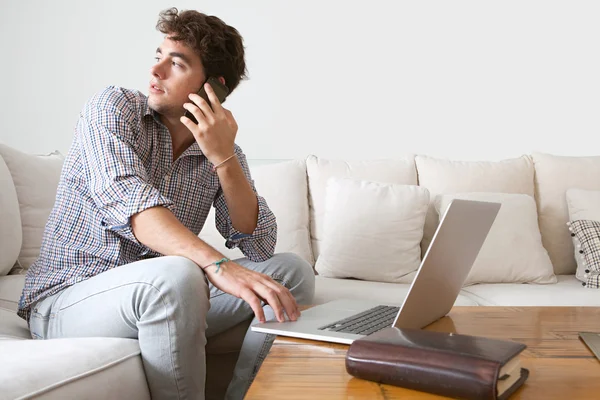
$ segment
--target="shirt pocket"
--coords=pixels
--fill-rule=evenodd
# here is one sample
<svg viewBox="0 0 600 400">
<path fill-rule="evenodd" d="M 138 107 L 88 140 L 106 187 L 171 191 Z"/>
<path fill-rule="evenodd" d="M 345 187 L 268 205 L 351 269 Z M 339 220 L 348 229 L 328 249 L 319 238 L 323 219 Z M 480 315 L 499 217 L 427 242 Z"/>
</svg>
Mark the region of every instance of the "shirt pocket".
<svg viewBox="0 0 600 400">
<path fill-rule="evenodd" d="M 200 185 L 208 187 L 217 187 L 218 189 L 220 182 L 217 173 L 212 171 L 209 169 L 202 169 L 198 171 L 197 175 L 194 180 Z"/>
</svg>

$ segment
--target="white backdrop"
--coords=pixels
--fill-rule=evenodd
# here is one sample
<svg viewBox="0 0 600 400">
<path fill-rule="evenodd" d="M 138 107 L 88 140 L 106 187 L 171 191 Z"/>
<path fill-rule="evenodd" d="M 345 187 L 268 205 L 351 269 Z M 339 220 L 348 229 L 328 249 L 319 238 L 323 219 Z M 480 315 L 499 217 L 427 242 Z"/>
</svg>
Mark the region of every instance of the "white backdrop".
<svg viewBox="0 0 600 400">
<path fill-rule="evenodd" d="M 239 122 L 238 142 L 250 158 L 303 158 L 309 154 L 332 158 L 360 159 L 395 157 L 409 152 L 456 159 L 499 159 L 536 151 L 568 155 L 597 155 L 600 121 L 600 1 L 429 1 L 255 0 L 218 0 L 166 2 L 161 0 L 127 1 L 0 0 L 0 83 L 0 141 L 28 152 L 68 151 L 77 117 L 85 101 L 95 92 L 112 83 L 146 92 L 155 50 L 163 37 L 154 29 L 159 11 L 168 7 L 189 8 L 216 15 L 239 30 L 245 39 L 250 80 L 243 82 L 227 103 Z"/>
</svg>

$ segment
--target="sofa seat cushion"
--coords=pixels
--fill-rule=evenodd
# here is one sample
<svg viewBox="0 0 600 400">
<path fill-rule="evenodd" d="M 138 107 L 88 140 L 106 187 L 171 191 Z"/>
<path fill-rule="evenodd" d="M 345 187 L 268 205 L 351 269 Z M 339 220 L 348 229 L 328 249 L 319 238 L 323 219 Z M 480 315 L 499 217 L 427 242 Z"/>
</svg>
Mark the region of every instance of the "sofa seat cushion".
<svg viewBox="0 0 600 400">
<path fill-rule="evenodd" d="M 582 282 L 576 279 L 575 275 L 558 275 L 558 283 L 545 285 L 529 284 L 483 284 L 475 285 L 463 288 L 463 292 L 472 297 L 481 305 L 494 306 L 600 306 L 600 297 L 596 290 L 590 290 L 582 287 Z"/>
<path fill-rule="evenodd" d="M 108 399 L 125 398 L 130 400 L 150 398 L 141 360 L 138 340 L 113 338 L 71 338 L 67 339 L 33 340 L 0 340 L 0 352 L 2 359 L 0 366 L 0 375 L 3 381 L 2 394 L 6 398 L 67 399 Z"/>
<path fill-rule="evenodd" d="M 315 295 L 313 300 L 313 304 L 322 304 L 326 302 L 345 298 L 354 299 L 361 299 L 378 301 L 384 304 L 401 304 L 407 295 L 411 284 L 374 282 L 350 279 L 328 278 L 320 276 L 316 276 L 316 280 Z M 476 306 L 479 304 L 470 297 L 460 293 L 455 303 L 456 306 Z"/>
<path fill-rule="evenodd" d="M 24 283 L 25 275 L 10 275 L 0 277 L 0 340 L 5 339 L 32 339 L 26 322 L 16 314 L 18 303 Z"/>
<path fill-rule="evenodd" d="M 27 339 L 31 339 L 31 335 L 26 321 L 19 317 L 14 310 L 4 308 L 0 306 L 0 341 L 5 340 Z"/>
<path fill-rule="evenodd" d="M 25 281 L 25 275 L 10 275 L 6 276 L 0 276 L 0 308 L 2 308 L 16 311 L 18 307 L 18 304 Z"/>
</svg>

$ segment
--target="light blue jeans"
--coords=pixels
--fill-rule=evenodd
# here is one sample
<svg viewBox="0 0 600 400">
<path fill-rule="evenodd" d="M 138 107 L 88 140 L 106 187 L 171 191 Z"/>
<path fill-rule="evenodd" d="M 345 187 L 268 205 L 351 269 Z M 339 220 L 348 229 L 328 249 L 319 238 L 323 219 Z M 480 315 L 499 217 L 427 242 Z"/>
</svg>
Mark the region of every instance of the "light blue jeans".
<svg viewBox="0 0 600 400">
<path fill-rule="evenodd" d="M 148 385 L 153 399 L 204 399 L 205 375 L 205 352 L 206 338 L 216 335 L 253 316 L 250 306 L 243 300 L 222 292 L 208 282 L 202 270 L 188 258 L 174 256 L 165 256 L 140 261 L 115 268 L 71 286 L 34 304 L 30 320 L 31 337 L 42 339 L 80 337 L 117 337 L 138 339 Z M 293 253 L 281 253 L 264 262 L 256 263 L 245 258 L 234 261 L 245 267 L 266 274 L 289 289 L 299 304 L 310 304 L 314 293 L 314 274 L 311 265 Z M 275 336 L 253 332 L 249 329 L 244 339 L 234 374 L 226 395 L 226 399 L 242 399 L 272 344 Z M 274 319 L 274 313 L 269 306 L 264 306 L 265 318 Z"/>
</svg>

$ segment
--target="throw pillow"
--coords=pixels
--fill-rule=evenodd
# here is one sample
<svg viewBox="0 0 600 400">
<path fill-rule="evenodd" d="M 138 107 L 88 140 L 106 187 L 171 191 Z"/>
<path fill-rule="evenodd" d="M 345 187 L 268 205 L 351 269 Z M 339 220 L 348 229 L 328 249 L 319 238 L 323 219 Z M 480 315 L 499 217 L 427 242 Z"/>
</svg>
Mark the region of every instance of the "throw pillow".
<svg viewBox="0 0 600 400">
<path fill-rule="evenodd" d="M 540 230 L 544 246 L 548 251 L 556 274 L 559 275 L 576 273 L 576 262 L 573 256 L 574 251 L 572 242 L 566 224 L 569 220 L 568 209 L 565 193 L 569 188 L 577 188 L 589 190 L 600 190 L 600 156 L 580 157 L 561 156 L 539 153 L 533 153 L 535 176 L 535 197 L 538 207 Z"/>
<path fill-rule="evenodd" d="M 533 179 L 533 164 L 530 156 L 524 156 L 517 158 L 498 161 L 454 161 L 419 155 L 415 157 L 419 180 L 419 185 L 427 188 L 432 196 L 432 201 L 439 195 L 458 193 L 484 192 L 525 194 L 533 196 L 534 192 Z M 423 255 L 428 248 L 439 221 L 434 205 L 431 204 L 426 219 L 422 247 Z"/>
<path fill-rule="evenodd" d="M 421 260 L 420 242 L 422 238 L 424 221 L 429 202 L 429 194 L 427 190 L 415 185 L 404 185 L 331 177 L 326 188 L 326 196 L 323 243 L 321 252 L 315 266 L 316 271 L 323 277 L 350 278 L 383 282 L 406 282 L 402 279 L 417 270 Z"/>
<path fill-rule="evenodd" d="M 501 203 L 501 207 L 495 220 L 466 280 L 464 285 L 480 283 L 532 283 L 545 284 L 557 282 L 549 256 L 541 241 L 541 236 L 538 225 L 535 200 L 531 196 L 523 194 L 489 193 L 463 193 L 459 194 L 437 196 L 434 202 L 439 215 L 443 215 L 450 203 L 454 198 L 469 200 L 496 202 Z"/>
<path fill-rule="evenodd" d="M 600 288 L 600 221 L 588 220 L 576 220 L 569 223 L 569 229 L 573 237 L 577 238 L 579 243 L 583 261 L 584 272 L 582 285 L 588 288 Z"/>
<path fill-rule="evenodd" d="M 363 160 L 335 160 L 320 158 L 311 154 L 306 160 L 309 196 L 310 224 L 312 249 L 315 261 L 319 257 L 324 236 L 325 203 L 326 191 L 328 181 L 330 177 L 346 178 L 406 185 L 417 185 L 417 175 L 414 162 L 414 155 L 409 155 L 395 159 Z"/>
<path fill-rule="evenodd" d="M 64 160 L 64 156 L 57 152 L 46 155 L 27 154 L 5 145 L 0 145 L 0 153 L 9 169 L 15 186 L 19 204 L 22 227 L 22 247 L 18 258 L 19 264 L 27 270 L 38 257 L 47 220 L 54 205 L 57 189 Z"/>
<path fill-rule="evenodd" d="M 600 191 L 595 191 L 571 188 L 566 191 L 566 199 L 569 217 L 569 221 L 584 220 L 600 221 Z M 573 234 L 571 229 L 571 234 L 574 250 L 574 254 L 577 266 L 576 271 L 576 277 L 583 282 L 587 282 L 586 274 L 585 270 L 588 269 L 583 250 L 582 245 L 578 236 Z M 570 222 L 566 224 L 570 227 Z"/>
</svg>

